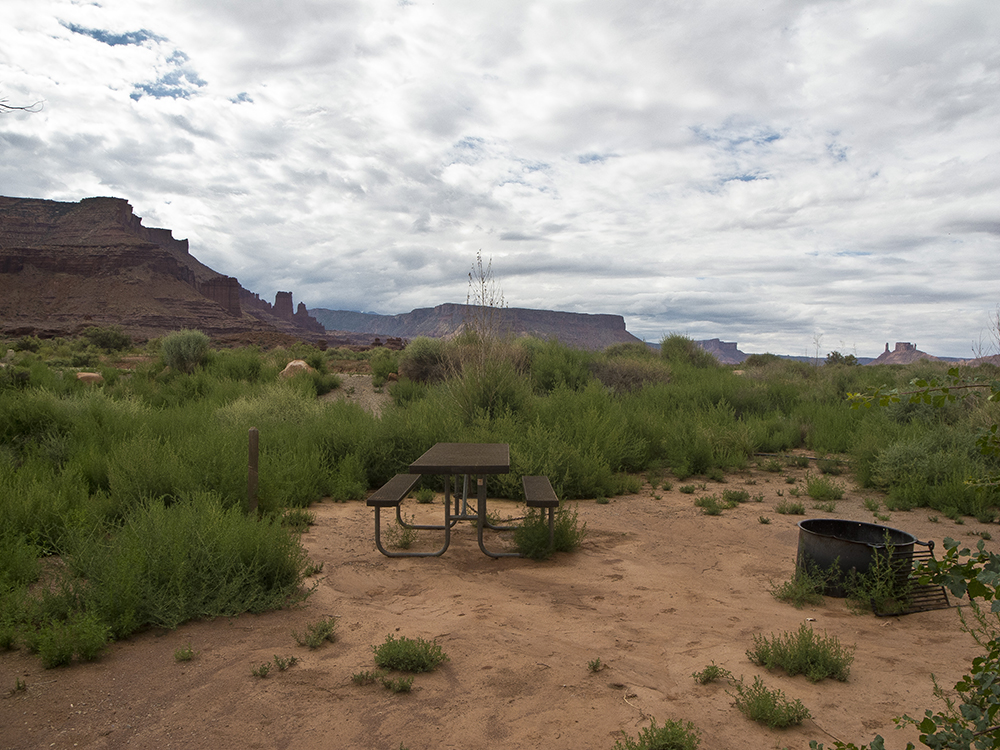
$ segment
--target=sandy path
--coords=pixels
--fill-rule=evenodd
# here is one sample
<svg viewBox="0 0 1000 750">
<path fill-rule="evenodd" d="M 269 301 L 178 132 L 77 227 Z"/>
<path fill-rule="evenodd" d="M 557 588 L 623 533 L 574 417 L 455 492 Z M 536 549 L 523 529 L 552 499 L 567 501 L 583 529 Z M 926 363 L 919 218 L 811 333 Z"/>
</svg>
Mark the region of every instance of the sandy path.
<svg viewBox="0 0 1000 750">
<path fill-rule="evenodd" d="M 488 559 L 479 552 L 471 526 L 457 527 L 451 548 L 442 558 L 390 560 L 376 553 L 371 512 L 361 503 L 315 505 L 316 524 L 302 539 L 314 560 L 324 565 L 315 593 L 300 607 L 279 612 L 187 624 L 176 631 L 149 631 L 113 646 L 98 662 L 47 671 L 25 651 L 0 653 L 0 685 L 7 691 L 21 678 L 28 688 L 0 700 L 3 748 L 380 748 L 611 748 L 623 730 L 634 736 L 653 718 L 691 721 L 702 731 L 702 748 L 806 748 L 810 739 L 868 741 L 879 731 L 897 748 L 917 734 L 895 730 L 891 717 L 935 707 L 930 673 L 950 688 L 978 652 L 974 642 L 959 631 L 954 609 L 885 619 L 851 613 L 842 600 L 829 599 L 820 607 L 799 610 L 773 600 L 769 586 L 792 575 L 800 517 L 776 514 L 773 507 L 789 489 L 782 476 L 751 471 L 707 490 L 744 487 L 765 501 L 747 503 L 718 517 L 704 517 L 685 493 L 649 489 L 599 505 L 589 500 L 576 506 L 590 533 L 580 551 L 542 562 Z M 795 630 L 810 617 L 817 629 L 858 647 L 850 681 L 814 683 L 754 667 L 744 655 L 753 634 Z M 750 680 L 756 675 L 808 706 L 815 718 L 794 729 L 769 730 L 748 720 L 735 709 L 724 684 L 697 685 L 690 675 L 713 661 Z M 396 695 L 378 686 L 356 687 L 350 676 L 374 668 L 371 649 L 390 633 L 438 640 L 451 659 L 432 674 L 417 675 L 411 694 Z M 888 524 L 939 543 L 949 534 L 972 544 L 980 523 L 931 522 L 924 510 L 893 514 Z M 339 640 L 313 651 L 297 646 L 291 632 L 327 616 L 339 617 Z M 858 494 L 851 491 L 833 514 L 810 510 L 809 515 L 873 520 Z M 261 680 L 251 676 L 251 667 L 276 656 L 299 656 L 299 664 Z M 189 644 L 199 653 L 192 662 L 176 663 L 173 652 Z M 437 517 L 441 507 L 411 504 L 407 509 Z M 598 657 L 607 667 L 593 674 L 587 664 Z M 517 507 L 499 501 L 490 506 L 517 514 Z"/>
</svg>

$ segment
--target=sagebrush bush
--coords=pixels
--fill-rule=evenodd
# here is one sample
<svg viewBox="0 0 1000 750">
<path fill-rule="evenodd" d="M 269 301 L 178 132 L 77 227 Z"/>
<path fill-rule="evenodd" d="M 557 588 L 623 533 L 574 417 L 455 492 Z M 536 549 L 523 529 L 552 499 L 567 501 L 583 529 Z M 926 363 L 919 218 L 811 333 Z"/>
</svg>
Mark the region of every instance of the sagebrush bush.
<svg viewBox="0 0 1000 750">
<path fill-rule="evenodd" d="M 662 340 L 660 346 L 661 356 L 672 364 L 685 365 L 700 369 L 719 367 L 719 361 L 711 354 L 702 348 L 691 339 L 680 334 L 670 334 Z"/>
<path fill-rule="evenodd" d="M 209 349 L 209 338 L 201 331 L 185 329 L 168 334 L 161 341 L 161 353 L 165 364 L 172 369 L 186 373 L 190 373 L 207 360 Z"/>
<path fill-rule="evenodd" d="M 399 355 L 398 364 L 398 371 L 400 378 L 405 378 L 418 383 L 435 383 L 443 381 L 448 374 L 447 359 L 445 352 L 445 342 L 440 339 L 434 339 L 426 337 L 415 337 Z"/>
<path fill-rule="evenodd" d="M 666 363 L 650 358 L 637 359 L 619 356 L 594 360 L 590 366 L 593 376 L 606 387 L 616 393 L 626 393 L 638 390 L 653 384 L 664 384 L 670 382 L 670 370 Z"/>
</svg>

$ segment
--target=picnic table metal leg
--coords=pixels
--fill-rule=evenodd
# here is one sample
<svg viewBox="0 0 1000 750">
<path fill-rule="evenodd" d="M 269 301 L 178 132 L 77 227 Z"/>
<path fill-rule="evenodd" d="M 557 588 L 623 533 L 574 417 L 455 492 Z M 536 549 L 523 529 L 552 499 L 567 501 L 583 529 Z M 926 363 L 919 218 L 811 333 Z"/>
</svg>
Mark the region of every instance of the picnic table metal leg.
<svg viewBox="0 0 1000 750">
<path fill-rule="evenodd" d="M 448 548 L 450 544 L 450 534 L 451 528 L 448 524 L 448 508 L 446 504 L 445 509 L 445 525 L 443 528 L 445 535 L 444 543 L 441 549 L 433 552 L 390 552 L 384 546 L 381 540 L 381 507 L 375 507 L 375 540 L 376 546 L 379 552 L 388 557 L 426 557 L 441 556 Z"/>
<path fill-rule="evenodd" d="M 488 556 L 493 558 L 514 557 L 522 557 L 521 553 L 517 552 L 491 552 L 485 546 L 483 536 L 484 528 L 488 526 L 494 529 L 499 528 L 487 523 L 486 486 L 485 477 L 477 477 L 477 506 L 478 516 L 477 527 L 478 541 L 481 551 Z"/>
</svg>

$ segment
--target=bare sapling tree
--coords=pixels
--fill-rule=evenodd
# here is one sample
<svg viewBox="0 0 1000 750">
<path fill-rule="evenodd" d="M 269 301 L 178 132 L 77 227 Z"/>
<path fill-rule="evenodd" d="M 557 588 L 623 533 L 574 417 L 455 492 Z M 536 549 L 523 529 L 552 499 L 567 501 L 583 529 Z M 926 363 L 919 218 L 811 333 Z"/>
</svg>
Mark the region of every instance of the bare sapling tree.
<svg viewBox="0 0 1000 750">
<path fill-rule="evenodd" d="M 34 113 L 40 111 L 42 107 L 42 102 L 36 102 L 30 105 L 24 106 L 19 106 L 8 104 L 8 99 L 4 98 L 0 100 L 0 113 L 4 113 L 21 111 Z"/>
<path fill-rule="evenodd" d="M 464 323 L 465 329 L 482 342 L 499 337 L 503 323 L 503 311 L 506 306 L 502 289 L 499 283 L 493 275 L 491 258 L 484 265 L 481 250 L 476 254 L 476 261 L 468 275 L 469 285 Z"/>
</svg>

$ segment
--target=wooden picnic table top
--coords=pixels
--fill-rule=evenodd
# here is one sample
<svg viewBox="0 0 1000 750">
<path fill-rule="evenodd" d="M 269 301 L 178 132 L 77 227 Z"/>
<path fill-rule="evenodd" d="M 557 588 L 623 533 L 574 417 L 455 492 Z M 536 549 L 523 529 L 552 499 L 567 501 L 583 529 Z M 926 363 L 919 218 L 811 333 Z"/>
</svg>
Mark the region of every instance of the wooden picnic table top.
<svg viewBox="0 0 1000 750">
<path fill-rule="evenodd" d="M 437 443 L 410 465 L 409 474 L 498 474 L 510 472 L 509 445 L 502 443 Z"/>
</svg>

